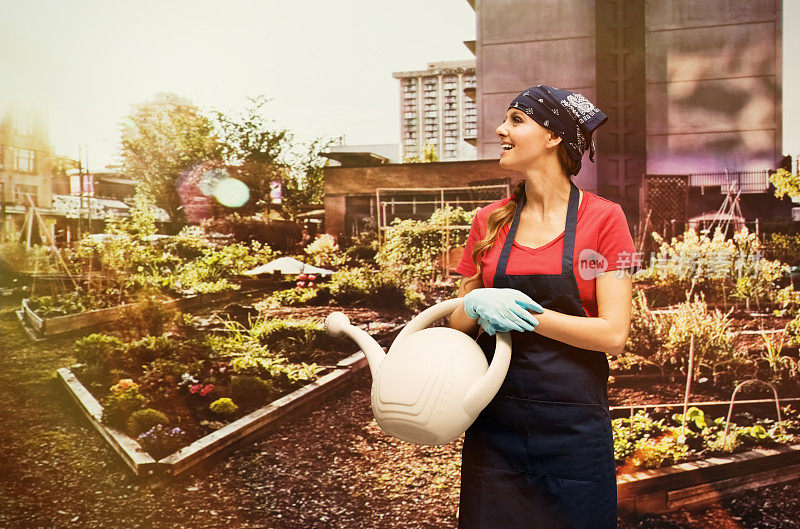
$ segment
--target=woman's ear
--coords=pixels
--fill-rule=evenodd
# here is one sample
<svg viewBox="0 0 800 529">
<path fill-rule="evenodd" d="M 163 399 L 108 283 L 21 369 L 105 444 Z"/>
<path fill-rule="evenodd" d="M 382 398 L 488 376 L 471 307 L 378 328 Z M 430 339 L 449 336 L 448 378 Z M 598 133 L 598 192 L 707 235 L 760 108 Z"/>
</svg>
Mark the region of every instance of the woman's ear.
<svg viewBox="0 0 800 529">
<path fill-rule="evenodd" d="M 547 147 L 556 147 L 561 143 L 562 139 L 559 135 L 552 131 L 551 132 L 548 128 L 549 134 L 549 136 L 547 142 Z"/>
</svg>

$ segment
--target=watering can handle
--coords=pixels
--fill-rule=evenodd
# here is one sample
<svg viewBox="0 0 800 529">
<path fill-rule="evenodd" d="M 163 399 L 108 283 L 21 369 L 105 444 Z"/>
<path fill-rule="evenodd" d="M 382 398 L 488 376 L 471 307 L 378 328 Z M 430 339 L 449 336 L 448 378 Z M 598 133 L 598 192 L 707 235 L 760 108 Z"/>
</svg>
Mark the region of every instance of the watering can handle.
<svg viewBox="0 0 800 529">
<path fill-rule="evenodd" d="M 438 320 L 451 314 L 458 306 L 463 305 L 464 298 L 454 298 L 439 303 L 426 309 L 410 320 L 400 332 L 395 339 L 389 349 L 390 353 L 395 344 L 399 343 L 407 336 L 413 333 L 426 328 Z"/>
</svg>

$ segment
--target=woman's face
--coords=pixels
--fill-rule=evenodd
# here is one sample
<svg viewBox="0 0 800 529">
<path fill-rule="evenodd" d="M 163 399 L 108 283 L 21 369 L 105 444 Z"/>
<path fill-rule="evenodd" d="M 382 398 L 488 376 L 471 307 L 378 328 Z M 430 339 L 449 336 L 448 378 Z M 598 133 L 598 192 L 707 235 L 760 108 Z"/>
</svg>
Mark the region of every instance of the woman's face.
<svg viewBox="0 0 800 529">
<path fill-rule="evenodd" d="M 560 142 L 560 138 L 547 128 L 543 127 L 521 110 L 514 108 L 509 108 L 506 114 L 505 119 L 496 130 L 501 142 L 500 164 L 504 169 L 523 171 L 531 165 L 541 161 L 542 157 L 548 153 L 549 149 L 554 149 Z M 555 155 L 555 149 L 551 152 Z"/>
</svg>

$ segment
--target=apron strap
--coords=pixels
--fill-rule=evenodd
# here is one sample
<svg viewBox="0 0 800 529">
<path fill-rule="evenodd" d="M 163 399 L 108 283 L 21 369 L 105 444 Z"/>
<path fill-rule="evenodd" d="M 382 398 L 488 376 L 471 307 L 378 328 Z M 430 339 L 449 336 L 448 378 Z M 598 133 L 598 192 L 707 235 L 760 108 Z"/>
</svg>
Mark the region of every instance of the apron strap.
<svg viewBox="0 0 800 529">
<path fill-rule="evenodd" d="M 577 187 L 570 179 L 571 188 L 567 213 L 563 247 L 562 266 L 562 275 L 573 275 L 573 259 L 578 210 L 580 195 Z"/>
<path fill-rule="evenodd" d="M 578 187 L 570 180 L 570 187 L 571 185 L 565 228 L 565 232 L 562 259 L 562 274 L 573 274 L 573 258 L 578 209 L 580 197 Z M 507 265 L 510 253 L 518 227 L 525 201 L 524 189 L 519 200 L 516 212 L 503 246 L 498 262 L 495 274 L 495 277 L 506 275 Z"/>
<path fill-rule="evenodd" d="M 495 274 L 495 277 L 500 276 L 505 276 L 507 264 L 511 248 L 513 244 L 517 230 L 525 200 L 525 193 L 523 188 L 516 212 L 503 246 L 498 262 Z"/>
</svg>

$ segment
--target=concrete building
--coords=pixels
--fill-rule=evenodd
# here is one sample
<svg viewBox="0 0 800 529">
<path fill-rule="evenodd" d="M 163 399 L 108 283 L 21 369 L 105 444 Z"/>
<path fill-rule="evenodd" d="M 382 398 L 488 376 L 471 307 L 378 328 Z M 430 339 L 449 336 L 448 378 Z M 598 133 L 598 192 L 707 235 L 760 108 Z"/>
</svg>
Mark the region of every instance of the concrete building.
<svg viewBox="0 0 800 529">
<path fill-rule="evenodd" d="M 333 166 L 348 166 L 379 165 L 387 163 L 401 163 L 400 148 L 399 144 L 346 145 L 343 143 L 330 146 L 327 152 L 323 153 L 322 156 L 329 158 Z"/>
<path fill-rule="evenodd" d="M 440 161 L 463 160 L 475 159 L 476 111 L 474 96 L 476 79 L 474 61 L 429 62 L 426 70 L 393 73 L 393 77 L 400 80 L 401 143 L 402 158 L 417 157 L 428 144 L 434 147 Z"/>
<path fill-rule="evenodd" d="M 0 109 L 0 241 L 15 239 L 20 236 L 26 215 L 31 204 L 38 210 L 49 210 L 52 203 L 51 178 L 53 166 L 58 163 L 48 140 L 48 127 L 43 115 L 35 109 L 10 105 Z M 32 229 L 38 234 L 38 225 Z M 52 230 L 52 224 L 47 229 Z"/>
<path fill-rule="evenodd" d="M 717 185 L 726 190 L 730 172 L 752 176 L 744 193 L 767 193 L 766 170 L 776 168 L 781 158 L 781 76 L 782 0 L 505 0 L 502 5 L 486 0 L 468 0 L 476 12 L 476 41 L 473 45 L 476 53 L 477 158 L 498 158 L 498 140 L 494 132 L 511 99 L 528 86 L 542 83 L 579 92 L 595 102 L 610 118 L 598 131 L 596 164 L 585 161 L 575 183 L 623 205 L 629 220 L 637 220 L 643 179 L 655 175 L 689 175 L 689 189 Z"/>
</svg>

